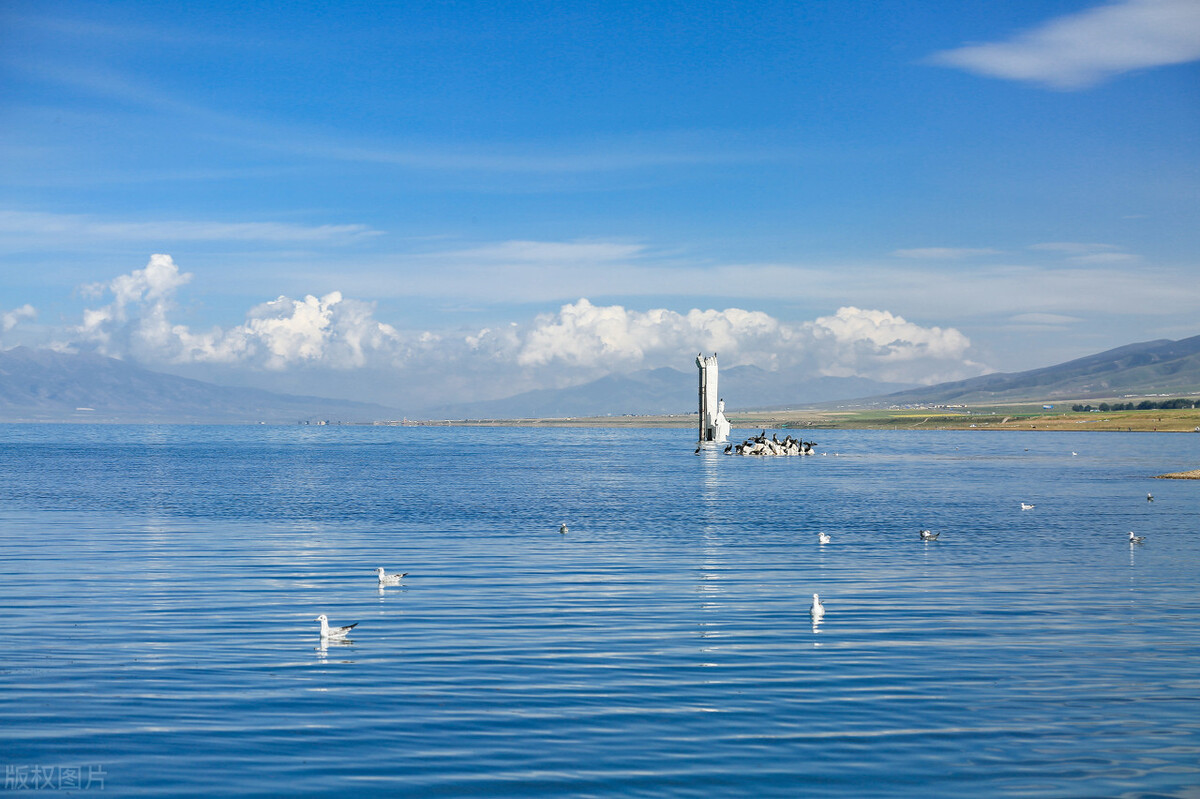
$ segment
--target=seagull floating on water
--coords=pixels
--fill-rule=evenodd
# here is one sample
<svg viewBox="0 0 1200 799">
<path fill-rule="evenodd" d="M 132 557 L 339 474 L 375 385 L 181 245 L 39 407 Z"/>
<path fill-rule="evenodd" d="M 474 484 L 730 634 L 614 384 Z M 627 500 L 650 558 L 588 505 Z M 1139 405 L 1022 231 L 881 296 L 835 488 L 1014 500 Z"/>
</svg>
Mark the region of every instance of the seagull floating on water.
<svg viewBox="0 0 1200 799">
<path fill-rule="evenodd" d="M 1034 509 L 1035 505 L 1022 502 L 1021 501 L 1020 506 L 1022 510 L 1029 510 Z"/>
<path fill-rule="evenodd" d="M 810 614 L 814 620 L 819 619 L 825 614 L 825 607 L 821 604 L 818 594 L 814 593 L 813 596 L 813 601 L 810 610 Z"/>
<path fill-rule="evenodd" d="M 932 541 L 937 539 L 940 533 L 934 533 L 927 529 L 921 529 L 919 532 L 921 541 Z"/>
<path fill-rule="evenodd" d="M 1136 536 L 1133 531 L 1129 531 L 1129 544 L 1140 544 L 1144 542 L 1146 536 Z"/>
<path fill-rule="evenodd" d="M 1153 502 L 1154 500 L 1152 493 L 1148 493 L 1147 496 L 1147 501 L 1149 502 Z"/>
<path fill-rule="evenodd" d="M 822 532 L 818 532 L 818 539 L 820 544 L 827 544 L 831 542 L 831 538 L 828 533 Z"/>
<path fill-rule="evenodd" d="M 314 620 L 321 622 L 321 627 L 320 634 L 322 639 L 344 639 L 347 635 L 358 623 L 339 627 L 330 627 L 328 623 L 328 617 L 324 614 L 322 614 Z"/>
<path fill-rule="evenodd" d="M 409 573 L 393 574 L 386 574 L 384 567 L 378 567 L 376 571 L 380 585 L 387 584 L 397 584 Z"/>
<path fill-rule="evenodd" d="M 567 534 L 570 530 L 565 522 L 561 524 L 559 530 L 560 534 Z"/>
</svg>

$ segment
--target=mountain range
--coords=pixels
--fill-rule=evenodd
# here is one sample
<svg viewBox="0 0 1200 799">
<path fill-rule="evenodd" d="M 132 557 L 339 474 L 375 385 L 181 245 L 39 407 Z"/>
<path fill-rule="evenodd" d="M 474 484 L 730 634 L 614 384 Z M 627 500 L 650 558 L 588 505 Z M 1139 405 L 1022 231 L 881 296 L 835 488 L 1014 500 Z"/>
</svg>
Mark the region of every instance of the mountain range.
<svg viewBox="0 0 1200 799">
<path fill-rule="evenodd" d="M 616 415 L 683 414 L 695 412 L 697 387 L 696 374 L 666 367 L 604 377 L 579 386 L 526 392 L 507 398 L 402 411 L 382 405 L 227 386 L 155 372 L 96 354 L 73 354 L 19 347 L 0 352 L 0 421 L 204 422 L 211 423 L 292 423 L 317 420 L 364 422 L 407 417 L 417 419 L 471 419 L 550 418 Z M 811 377 L 744 366 L 721 369 L 719 386 L 731 412 L 852 401 L 853 405 L 961 404 L 1080 399 L 1200 392 L 1200 335 L 1177 341 L 1161 340 L 1132 344 L 1053 366 L 1016 373 L 998 373 L 925 387 L 880 383 L 860 378 Z"/>
<path fill-rule="evenodd" d="M 1120 397 L 1124 395 L 1183 394 L 1200 391 L 1200 335 L 1176 341 L 1164 339 L 1127 345 L 1053 366 L 1015 373 L 994 373 L 959 381 L 901 391 L 869 399 L 876 404 L 916 404 L 939 403 L 970 404 L 1009 402 L 1024 400 L 1061 400 Z"/>
<path fill-rule="evenodd" d="M 686 414 L 695 412 L 698 394 L 697 372 L 661 367 L 619 375 L 610 375 L 581 385 L 559 389 L 539 389 L 496 400 L 444 405 L 423 410 L 421 418 L 464 419 L 557 418 L 614 415 Z M 802 405 L 844 398 L 876 394 L 912 386 L 885 383 L 854 377 L 810 377 L 793 373 L 766 371 L 752 364 L 720 369 L 719 386 L 729 410 Z"/>
<path fill-rule="evenodd" d="M 394 418 L 397 411 L 378 405 L 314 397 L 278 394 L 256 389 L 231 387 L 150 371 L 128 363 L 92 353 L 71 354 L 48 350 L 19 347 L 0 352 L 0 421 L 53 421 L 233 423 L 314 421 L 318 420 L 359 421 Z"/>
</svg>

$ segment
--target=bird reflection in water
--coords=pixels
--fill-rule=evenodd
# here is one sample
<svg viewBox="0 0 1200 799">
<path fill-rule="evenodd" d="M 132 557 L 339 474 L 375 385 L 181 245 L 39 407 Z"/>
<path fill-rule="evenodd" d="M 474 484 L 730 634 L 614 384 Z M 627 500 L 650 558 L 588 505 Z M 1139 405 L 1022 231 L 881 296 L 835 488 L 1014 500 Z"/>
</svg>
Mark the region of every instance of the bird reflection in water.
<svg viewBox="0 0 1200 799">
<path fill-rule="evenodd" d="M 328 652 L 329 648 L 347 647 L 352 647 L 354 643 L 351 639 L 321 639 L 320 643 L 315 649 L 318 661 L 321 663 L 327 662 Z M 342 661 L 346 663 L 351 661 Z"/>
</svg>

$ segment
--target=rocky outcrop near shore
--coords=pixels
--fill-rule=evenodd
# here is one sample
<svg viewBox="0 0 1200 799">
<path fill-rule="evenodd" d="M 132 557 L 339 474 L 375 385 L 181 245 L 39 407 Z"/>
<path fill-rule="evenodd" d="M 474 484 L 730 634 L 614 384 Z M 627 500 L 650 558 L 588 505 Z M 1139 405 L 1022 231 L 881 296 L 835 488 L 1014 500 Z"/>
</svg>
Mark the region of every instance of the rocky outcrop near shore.
<svg viewBox="0 0 1200 799">
<path fill-rule="evenodd" d="M 1200 480 L 1200 469 L 1197 470 L 1169 473 L 1156 476 L 1156 479 L 1195 479 Z"/>
</svg>

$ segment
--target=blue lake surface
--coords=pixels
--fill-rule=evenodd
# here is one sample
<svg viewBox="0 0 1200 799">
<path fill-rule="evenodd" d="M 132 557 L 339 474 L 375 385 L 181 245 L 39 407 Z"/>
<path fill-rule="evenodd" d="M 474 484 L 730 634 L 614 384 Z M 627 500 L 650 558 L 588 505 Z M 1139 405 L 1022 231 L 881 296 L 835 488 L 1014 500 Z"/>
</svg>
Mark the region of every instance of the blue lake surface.
<svg viewBox="0 0 1200 799">
<path fill-rule="evenodd" d="M 5 631 L 0 671 L 0 757 L 9 791 L 61 788 L 66 774 L 117 796 L 666 796 L 1198 796 L 1200 785 L 1200 482 L 1152 480 L 1154 474 L 1200 466 L 1200 434 L 810 431 L 825 456 L 765 459 L 694 453 L 692 430 L 0 425 L 0 605 Z M 348 645 L 319 647 L 316 615 L 358 625 Z M 379 590 L 373 569 L 410 572 L 404 586 Z M 816 591 L 828 610 L 815 628 L 808 611 Z M 921 526 L 941 533 L 936 543 L 918 541 Z M 1142 547 L 1127 544 L 1130 530 L 1148 538 Z"/>
</svg>

